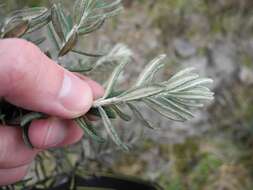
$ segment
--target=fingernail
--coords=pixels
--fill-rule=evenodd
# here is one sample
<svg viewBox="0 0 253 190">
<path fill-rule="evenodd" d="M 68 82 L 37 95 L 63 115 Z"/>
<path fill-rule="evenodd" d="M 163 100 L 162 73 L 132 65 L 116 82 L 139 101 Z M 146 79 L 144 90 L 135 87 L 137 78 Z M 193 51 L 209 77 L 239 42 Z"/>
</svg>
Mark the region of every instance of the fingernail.
<svg viewBox="0 0 253 190">
<path fill-rule="evenodd" d="M 79 116 L 85 113 L 90 109 L 93 99 L 93 95 L 91 89 L 88 84 L 84 81 L 83 81 L 76 76 L 71 73 L 66 72 L 65 71 L 61 89 L 59 93 L 59 98 L 62 105 L 65 109 L 72 113 L 73 116 Z"/>
<path fill-rule="evenodd" d="M 67 127 L 65 123 L 63 121 L 53 118 L 49 120 L 48 123 L 47 131 L 45 135 L 44 142 L 42 146 L 48 148 L 56 146 L 63 142 L 67 134 Z"/>
</svg>

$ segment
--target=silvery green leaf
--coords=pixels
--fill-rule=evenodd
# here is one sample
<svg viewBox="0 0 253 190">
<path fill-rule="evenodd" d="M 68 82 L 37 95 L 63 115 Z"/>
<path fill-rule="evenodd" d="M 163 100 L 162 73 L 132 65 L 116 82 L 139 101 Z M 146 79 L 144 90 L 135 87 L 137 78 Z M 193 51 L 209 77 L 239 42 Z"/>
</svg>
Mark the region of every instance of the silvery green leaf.
<svg viewBox="0 0 253 190">
<path fill-rule="evenodd" d="M 110 11 L 104 13 L 98 14 L 96 12 L 92 14 L 90 14 L 87 18 L 88 22 L 89 21 L 103 17 L 107 18 L 112 17 L 118 15 L 121 11 L 122 13 L 123 8 L 124 7 L 121 6 L 117 7 L 117 8 Z"/>
<path fill-rule="evenodd" d="M 204 106 L 204 104 L 200 103 L 201 102 L 198 102 L 202 100 L 197 100 L 195 101 L 178 98 L 172 97 L 167 97 L 165 98 L 170 99 L 174 102 L 182 106 L 192 108 L 190 107 L 195 108 L 200 108 Z"/>
<path fill-rule="evenodd" d="M 63 8 L 59 2 L 58 4 L 54 4 L 51 11 L 52 12 L 51 15 L 53 25 L 57 34 L 61 40 L 62 41 L 66 41 L 66 39 L 73 28 L 73 24 L 71 19 L 70 16 L 67 16 Z"/>
<path fill-rule="evenodd" d="M 189 74 L 196 69 L 192 67 L 188 68 L 187 68 L 181 71 L 180 71 L 174 75 L 172 76 L 170 80 L 175 80 L 185 76 Z"/>
<path fill-rule="evenodd" d="M 58 56 L 60 57 L 65 55 L 74 48 L 77 42 L 78 37 L 77 30 L 78 29 L 74 28 L 73 29 L 69 34 L 67 37 L 66 41 L 63 45 L 60 51 Z"/>
<path fill-rule="evenodd" d="M 198 89 L 196 90 L 197 89 L 193 89 L 185 91 L 174 92 L 170 92 L 167 94 L 180 95 L 198 95 L 202 96 L 213 97 L 214 95 L 214 93 L 212 92 L 203 91 Z"/>
<path fill-rule="evenodd" d="M 149 107 L 160 114 L 168 119 L 176 121 L 180 121 L 181 122 L 187 120 L 170 107 L 165 104 L 164 103 L 163 101 L 151 98 L 146 98 L 148 99 L 143 100 L 148 107 Z"/>
<path fill-rule="evenodd" d="M 20 19 L 29 20 L 33 19 L 39 16 L 44 14 L 44 13 L 48 11 L 49 10 L 45 7 L 35 7 L 31 8 L 28 8 L 24 9 L 11 12 L 7 17 L 6 21 L 4 22 L 7 23 L 11 21 L 15 21 L 16 19 Z"/>
<path fill-rule="evenodd" d="M 50 40 L 53 44 L 55 46 L 56 50 L 60 50 L 60 44 L 57 39 L 56 34 L 57 36 L 55 29 L 54 31 L 53 24 L 51 23 L 49 23 L 47 27 L 47 33 Z"/>
<path fill-rule="evenodd" d="M 191 88 L 197 87 L 203 85 L 205 85 L 213 83 L 213 80 L 208 78 L 200 78 L 192 80 L 191 80 L 180 85 L 181 86 L 174 87 L 174 89 L 170 88 L 172 87 L 168 85 L 169 86 L 167 86 L 170 91 L 171 92 L 175 92 L 184 91 Z"/>
<path fill-rule="evenodd" d="M 134 114 L 140 121 L 144 126 L 150 129 L 154 129 L 154 128 L 150 122 L 145 118 L 144 117 L 138 109 L 131 103 L 127 103 L 128 107 L 131 109 Z"/>
<path fill-rule="evenodd" d="M 74 17 L 73 15 L 74 19 L 74 23 L 76 24 L 79 24 L 81 22 L 81 18 L 84 16 L 86 7 L 87 5 L 87 0 L 76 0 L 74 4 L 73 11 Z"/>
<path fill-rule="evenodd" d="M 104 56 L 99 59 L 98 60 L 95 64 L 94 69 L 94 70 L 98 70 L 99 67 L 104 66 L 104 65 L 110 63 L 108 64 L 115 62 L 118 64 L 120 64 L 122 62 L 129 62 L 133 55 L 133 53 L 128 47 L 123 44 L 116 44 L 111 51 Z"/>
<path fill-rule="evenodd" d="M 19 20 L 14 23 L 10 24 L 11 25 L 6 26 L 5 31 L 2 37 L 5 38 L 11 38 L 20 37 L 26 33 L 27 30 L 28 32 L 29 26 L 29 21 L 27 20 Z"/>
<path fill-rule="evenodd" d="M 164 86 L 158 85 L 149 85 L 151 86 L 147 86 L 135 88 L 125 92 L 118 96 L 119 101 L 126 102 L 131 101 L 138 100 L 152 96 L 154 96 L 164 91 Z"/>
<path fill-rule="evenodd" d="M 128 147 L 122 142 L 113 126 L 109 118 L 106 113 L 102 107 L 98 107 L 98 109 L 102 118 L 103 123 L 107 132 L 114 142 L 116 144 L 124 150 L 128 150 Z"/>
<path fill-rule="evenodd" d="M 107 0 L 103 1 L 99 0 L 101 1 L 97 1 L 96 4 L 96 9 L 106 9 L 111 8 L 116 6 L 120 6 L 122 1 L 123 0 L 115 0 L 111 2 L 105 1 Z"/>
<path fill-rule="evenodd" d="M 87 134 L 89 136 L 94 140 L 101 143 L 105 142 L 105 140 L 98 135 L 96 130 L 95 129 L 87 119 L 81 118 L 77 118 L 76 120 L 75 118 L 76 123 L 84 130 L 85 134 Z"/>
<path fill-rule="evenodd" d="M 112 92 L 115 85 L 119 76 L 123 70 L 123 69 L 127 63 L 127 62 L 124 61 L 118 65 L 114 70 L 110 78 L 109 77 L 108 83 L 106 88 L 105 93 L 103 97 L 103 99 L 107 98 Z"/>
<path fill-rule="evenodd" d="M 91 24 L 85 25 L 79 28 L 78 30 L 78 34 L 81 35 L 85 35 L 93 32 L 100 29 L 103 25 L 105 21 L 105 18 L 103 17 L 99 19 L 98 20 Z"/>
<path fill-rule="evenodd" d="M 38 16 L 31 20 L 30 19 L 29 27 L 29 31 L 28 29 L 27 33 L 31 33 L 32 32 L 40 29 L 46 25 L 51 21 L 50 16 L 51 16 L 51 12 L 50 11 L 46 11 L 46 12 Z"/>
<path fill-rule="evenodd" d="M 51 17 L 52 23 L 56 33 L 60 39 L 61 41 L 65 41 L 65 38 L 63 28 L 60 17 L 59 8 L 57 4 L 54 4 L 51 9 Z"/>
<path fill-rule="evenodd" d="M 101 57 L 104 55 L 100 54 L 88 53 L 86 52 L 74 49 L 71 50 L 71 51 L 77 54 L 89 57 Z"/>
<path fill-rule="evenodd" d="M 123 113 L 125 112 L 121 110 L 119 106 L 115 105 L 111 105 L 111 107 L 117 114 L 120 118 L 126 121 L 130 121 L 131 119 L 131 117 L 125 113 Z"/>
<path fill-rule="evenodd" d="M 194 117 L 192 113 L 188 110 L 179 104 L 169 99 L 167 99 L 163 97 L 160 98 L 161 102 L 162 102 L 166 105 L 172 109 L 177 113 L 183 117 L 184 119 L 188 120 Z"/>
<path fill-rule="evenodd" d="M 191 100 L 213 100 L 214 98 L 213 96 L 197 95 L 191 95 L 183 93 L 172 93 L 174 94 L 170 94 L 166 97 L 173 97 L 182 99 Z"/>
<path fill-rule="evenodd" d="M 199 75 L 195 74 L 194 75 L 186 76 L 176 79 L 178 80 L 169 81 L 171 80 L 164 82 L 164 86 L 165 85 L 167 86 L 167 90 L 177 89 L 179 87 L 184 84 L 199 78 Z"/>
<path fill-rule="evenodd" d="M 87 0 L 85 1 L 81 1 L 80 7 L 76 9 L 78 11 L 75 13 L 81 15 L 79 16 L 75 16 L 73 17 L 77 20 L 75 20 L 75 24 L 77 24 L 79 29 L 84 23 L 85 23 L 88 16 L 91 12 L 93 7 L 95 4 L 95 0 Z"/>
<path fill-rule="evenodd" d="M 134 85 L 137 87 L 148 83 L 146 82 L 149 82 L 149 79 L 154 75 L 157 70 L 157 68 L 161 68 L 162 62 L 166 57 L 166 55 L 162 54 L 164 55 L 161 55 L 151 61 L 144 69 L 140 74 L 139 78 L 137 79 L 137 83 Z"/>
</svg>

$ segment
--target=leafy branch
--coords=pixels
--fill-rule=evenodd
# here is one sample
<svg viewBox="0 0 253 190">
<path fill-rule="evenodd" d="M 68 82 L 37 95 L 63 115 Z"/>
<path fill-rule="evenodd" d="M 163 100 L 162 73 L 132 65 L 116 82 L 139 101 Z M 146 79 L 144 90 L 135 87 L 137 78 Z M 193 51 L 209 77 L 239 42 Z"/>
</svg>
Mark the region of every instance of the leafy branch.
<svg viewBox="0 0 253 190">
<path fill-rule="evenodd" d="M 182 122 L 193 118 L 192 108 L 204 107 L 204 102 L 213 100 L 214 93 L 209 90 L 206 86 L 214 81 L 208 78 L 200 78 L 198 74 L 193 73 L 194 68 L 188 68 L 179 72 L 166 81 L 158 82 L 154 79 L 157 72 L 164 67 L 164 63 L 165 55 L 161 55 L 153 60 L 144 68 L 135 84 L 128 90 L 121 92 L 115 91 L 115 87 L 118 79 L 124 68 L 127 62 L 123 62 L 117 66 L 108 81 L 107 87 L 104 96 L 93 103 L 93 113 L 97 108 L 107 131 L 113 141 L 124 149 L 127 149 L 125 144 L 119 138 L 109 118 L 115 118 L 115 114 L 124 120 L 129 121 L 131 117 L 127 115 L 121 110 L 121 106 L 127 106 L 132 111 L 133 115 L 136 115 L 141 122 L 148 128 L 153 128 L 149 121 L 142 115 L 138 108 L 138 103 L 144 103 L 149 108 L 166 118 L 172 120 Z M 107 111 L 104 111 L 106 107 Z"/>
<path fill-rule="evenodd" d="M 207 87 L 213 80 L 206 78 L 201 78 L 193 72 L 194 68 L 188 68 L 179 72 L 170 78 L 164 81 L 156 81 L 156 75 L 165 65 L 165 55 L 161 55 L 151 61 L 143 70 L 134 84 L 129 89 L 121 91 L 117 91 L 117 85 L 121 74 L 128 63 L 131 52 L 120 44 L 107 54 L 89 53 L 75 49 L 79 37 L 89 34 L 101 28 L 107 18 L 118 14 L 122 9 L 121 0 L 76 0 L 74 4 L 72 14 L 65 10 L 60 3 L 53 3 L 51 8 L 40 7 L 30 8 L 15 11 L 6 16 L 1 25 L 0 38 L 19 37 L 29 39 L 29 34 L 40 29 L 46 25 L 49 30 L 49 34 L 58 49 L 58 57 L 64 56 L 70 52 L 84 56 L 97 58 L 96 62 L 92 67 L 68 68 L 71 70 L 81 72 L 89 72 L 98 68 L 102 64 L 106 62 L 115 62 L 115 56 L 121 57 L 116 60 L 118 64 L 112 73 L 106 84 L 106 90 L 104 96 L 94 102 L 92 107 L 88 114 L 95 115 L 101 118 L 104 127 L 111 139 L 122 149 L 126 150 L 129 148 L 119 137 L 113 125 L 112 119 L 120 118 L 126 121 L 130 121 L 133 115 L 140 120 L 144 126 L 153 129 L 153 125 L 143 115 L 139 110 L 139 104 L 143 104 L 148 108 L 156 112 L 162 116 L 170 120 L 183 122 L 193 117 L 192 109 L 203 107 L 204 103 L 213 99 L 214 93 L 210 91 Z M 40 113 L 32 113 L 26 110 L 10 105 L 6 102 L 0 100 L 0 123 L 5 124 L 22 127 L 24 140 L 28 145 L 32 146 L 29 140 L 27 133 L 30 122 L 36 119 L 48 117 Z M 75 121 L 92 139 L 101 143 L 105 141 L 100 135 L 93 123 L 85 116 L 74 119 Z M 39 44 L 43 42 L 45 38 L 33 40 L 34 43 Z M 125 109 L 126 108 L 133 114 L 129 115 Z M 49 56 L 54 52 L 45 52 Z"/>
</svg>

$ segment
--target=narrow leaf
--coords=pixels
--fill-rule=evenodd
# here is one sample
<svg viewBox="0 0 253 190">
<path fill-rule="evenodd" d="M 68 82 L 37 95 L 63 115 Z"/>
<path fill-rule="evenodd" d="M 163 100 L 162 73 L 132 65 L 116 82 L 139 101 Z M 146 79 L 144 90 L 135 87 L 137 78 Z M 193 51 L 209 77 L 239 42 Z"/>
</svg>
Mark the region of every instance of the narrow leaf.
<svg viewBox="0 0 253 190">
<path fill-rule="evenodd" d="M 101 57 L 105 55 L 102 54 L 94 54 L 85 52 L 78 50 L 72 49 L 71 51 L 80 55 L 91 57 Z"/>
<path fill-rule="evenodd" d="M 103 123 L 110 137 L 111 137 L 115 144 L 116 144 L 124 150 L 128 151 L 128 147 L 122 142 L 113 126 L 111 122 L 106 113 L 102 107 L 98 107 L 100 114 L 101 114 Z"/>
<path fill-rule="evenodd" d="M 165 97 L 161 97 L 160 100 L 166 105 L 175 111 L 176 114 L 177 112 L 177 114 L 182 116 L 184 119 L 188 120 L 194 117 L 192 113 L 188 110 L 175 102 L 172 101 L 172 100 L 164 98 Z"/>
<path fill-rule="evenodd" d="M 51 9 L 51 18 L 54 29 L 61 41 L 65 41 L 65 38 L 63 29 L 60 18 L 59 7 L 55 4 L 54 4 Z"/>
<path fill-rule="evenodd" d="M 66 44 L 65 42 L 64 44 L 60 51 L 58 56 L 60 57 L 65 55 L 74 48 L 77 42 L 78 37 L 76 28 L 73 28 L 72 32 L 71 32 L 67 38 Z"/>
<path fill-rule="evenodd" d="M 136 88 L 121 94 L 121 95 L 117 97 L 121 102 L 126 102 L 131 101 L 138 100 L 152 96 L 154 96 L 158 94 L 163 92 L 164 90 L 164 86 L 156 85 L 150 85 L 152 86 L 147 86 Z"/>
<path fill-rule="evenodd" d="M 26 33 L 26 32 L 29 28 L 29 21 L 27 20 L 19 20 L 21 21 L 17 22 L 14 24 L 5 29 L 6 31 L 3 36 L 3 38 L 11 38 L 20 37 Z"/>
<path fill-rule="evenodd" d="M 114 105 L 109 106 L 115 111 L 120 118 L 126 121 L 130 121 L 131 119 L 131 117 L 123 112 L 119 107 L 120 106 Z"/>
<path fill-rule="evenodd" d="M 156 68 L 160 68 L 161 65 L 163 60 L 166 58 L 166 55 L 162 54 L 164 55 L 161 55 L 156 58 L 149 63 L 144 69 L 141 73 L 138 79 L 137 78 L 137 83 L 134 85 L 137 87 L 142 86 L 140 85 L 146 84 L 149 78 L 153 76 L 154 72 L 155 70 L 156 72 Z"/>
<path fill-rule="evenodd" d="M 80 117 L 80 118 L 75 119 L 76 123 L 84 130 L 85 134 L 86 134 L 92 138 L 94 140 L 100 143 L 106 142 L 105 141 L 105 140 L 97 134 L 97 132 L 88 120 L 84 118 Z"/>
<path fill-rule="evenodd" d="M 123 69 L 127 63 L 127 62 L 124 61 L 116 67 L 113 72 L 111 76 L 108 81 L 108 84 L 106 88 L 105 93 L 102 99 L 105 99 L 106 98 L 111 94 L 116 83 L 118 78 L 123 70 Z"/>
<path fill-rule="evenodd" d="M 192 80 L 188 82 L 185 83 L 179 87 L 178 87 L 175 89 L 170 89 L 172 93 L 173 92 L 177 92 L 182 91 L 195 87 L 202 85 L 205 85 L 213 83 L 213 80 L 208 78 L 201 78 L 193 80 Z"/>
<path fill-rule="evenodd" d="M 131 103 L 127 103 L 127 104 L 134 114 L 140 121 L 144 126 L 150 129 L 154 129 L 154 128 L 150 122 L 145 118 L 143 116 L 139 110 L 132 104 Z"/>
<path fill-rule="evenodd" d="M 195 68 L 191 67 L 189 68 L 187 68 L 179 72 L 173 76 L 172 76 L 170 80 L 175 80 L 182 77 L 187 75 L 191 73 L 191 72 L 195 70 Z"/>
<path fill-rule="evenodd" d="M 143 100 L 146 104 L 148 106 L 155 111 L 159 113 L 163 116 L 171 120 L 176 121 L 181 121 L 179 122 L 185 121 L 185 118 L 184 118 L 172 109 L 169 107 L 163 104 L 162 102 L 155 99 L 148 98 L 148 99 Z"/>
</svg>

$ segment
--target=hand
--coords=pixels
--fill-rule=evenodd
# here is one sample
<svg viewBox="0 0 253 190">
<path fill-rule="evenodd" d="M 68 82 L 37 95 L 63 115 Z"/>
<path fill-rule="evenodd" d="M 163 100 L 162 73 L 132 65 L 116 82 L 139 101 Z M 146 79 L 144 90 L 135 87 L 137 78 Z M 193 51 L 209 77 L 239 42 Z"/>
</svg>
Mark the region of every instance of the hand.
<svg viewBox="0 0 253 190">
<path fill-rule="evenodd" d="M 26 41 L 18 39 L 7 39 L 5 40 L 0 40 L 0 96 L 12 104 L 26 109 L 44 113 L 54 116 L 48 119 L 33 121 L 29 129 L 29 137 L 35 149 L 31 149 L 26 146 L 22 139 L 21 130 L 8 126 L 0 126 L 0 185 L 5 185 L 13 183 L 20 180 L 25 176 L 30 164 L 38 152 L 44 149 L 63 146 L 75 143 L 82 137 L 83 133 L 81 129 L 70 119 L 80 116 L 86 113 L 90 108 L 94 99 L 103 95 L 103 88 L 95 82 L 85 77 L 79 77 L 61 67 L 51 60 L 40 51 L 39 48 Z"/>
</svg>

